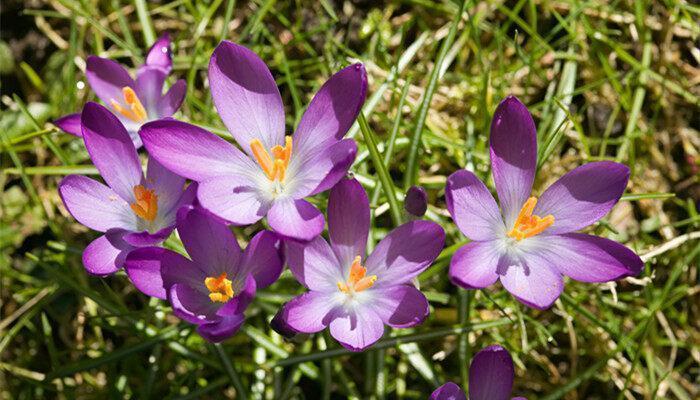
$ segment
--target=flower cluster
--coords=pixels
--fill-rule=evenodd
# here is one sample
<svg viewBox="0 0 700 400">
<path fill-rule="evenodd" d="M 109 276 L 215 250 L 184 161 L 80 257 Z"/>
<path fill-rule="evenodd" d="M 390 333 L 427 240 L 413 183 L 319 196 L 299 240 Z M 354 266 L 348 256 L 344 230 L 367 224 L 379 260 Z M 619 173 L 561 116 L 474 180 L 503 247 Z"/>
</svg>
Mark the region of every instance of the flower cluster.
<svg viewBox="0 0 700 400">
<path fill-rule="evenodd" d="M 217 343 L 235 334 L 245 320 L 245 311 L 258 290 L 274 284 L 286 264 L 294 277 L 307 291 L 285 304 L 274 319 L 275 328 L 286 333 L 315 333 L 328 328 L 331 336 L 350 351 L 364 350 L 382 338 L 386 327 L 407 328 L 423 323 L 431 309 L 414 279 L 437 259 L 445 244 L 445 233 L 439 224 L 424 219 L 429 199 L 424 188 L 411 187 L 404 200 L 406 222 L 384 236 L 367 255 L 371 205 L 361 183 L 347 176 L 358 149 L 355 140 L 343 138 L 358 115 L 367 95 L 367 76 L 362 64 L 351 65 L 334 74 L 316 93 L 292 135 L 285 136 L 285 115 L 280 93 L 270 70 L 254 51 L 224 40 L 212 54 L 208 71 L 214 106 L 237 145 L 195 125 L 171 118 L 183 101 L 186 85 L 181 79 L 162 92 L 172 68 L 169 36 L 165 35 L 153 45 L 134 79 L 116 62 L 93 56 L 87 60 L 87 80 L 104 105 L 88 102 L 80 114 L 72 114 L 55 121 L 64 130 L 80 137 L 105 184 L 83 176 L 69 175 L 60 182 L 59 191 L 67 210 L 83 225 L 103 233 L 84 250 L 83 261 L 87 272 L 103 277 L 124 268 L 134 286 L 147 295 L 169 301 L 175 316 L 195 325 L 200 336 Z M 638 274 L 644 264 L 634 252 L 611 240 L 576 232 L 604 217 L 624 193 L 630 170 L 622 164 L 604 161 L 586 164 L 566 174 L 537 197 L 531 195 L 537 164 L 537 138 L 534 122 L 526 107 L 515 97 L 507 97 L 496 109 L 490 133 L 490 150 L 493 178 L 500 205 L 473 172 L 460 169 L 448 178 L 445 190 L 446 205 L 459 230 L 471 240 L 452 256 L 448 277 L 457 285 L 469 289 L 483 289 L 498 281 L 520 302 L 538 309 L 548 309 L 563 291 L 563 275 L 583 282 L 604 282 Z M 478 352 L 470 369 L 471 399 L 508 399 L 513 384 L 513 364 L 509 353 L 497 345 Z M 248 226 L 265 218 L 270 229 L 257 232 L 242 250 L 230 226 Z M 434 392 L 431 399 L 465 399 L 465 394 L 450 382 Z M 186 255 L 160 246 L 176 229 Z M 330 189 L 325 214 L 307 199 Z M 148 159 L 145 177 L 137 149 L 143 145 Z M 327 219 L 328 240 L 322 236 Z"/>
</svg>

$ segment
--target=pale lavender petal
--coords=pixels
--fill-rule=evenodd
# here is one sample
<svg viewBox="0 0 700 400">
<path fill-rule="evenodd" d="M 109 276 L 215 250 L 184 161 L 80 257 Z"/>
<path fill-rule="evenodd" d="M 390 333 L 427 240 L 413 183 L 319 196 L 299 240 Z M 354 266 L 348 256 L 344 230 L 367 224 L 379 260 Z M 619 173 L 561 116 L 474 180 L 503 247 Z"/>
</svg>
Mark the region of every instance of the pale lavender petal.
<svg viewBox="0 0 700 400">
<path fill-rule="evenodd" d="M 130 203 L 135 202 L 133 191 L 134 187 L 143 183 L 143 174 L 139 158 L 130 136 L 117 117 L 104 107 L 96 103 L 88 102 L 84 107 L 81 117 L 81 121 L 84 141 L 91 159 L 105 181 L 121 198 Z"/>
<path fill-rule="evenodd" d="M 286 241 L 286 260 L 290 270 L 294 276 L 301 284 L 310 289 L 316 291 L 336 293 L 338 289 L 337 283 L 345 281 L 347 277 L 344 271 L 349 271 L 350 265 L 344 266 L 339 264 L 338 260 L 331 247 L 323 238 L 319 236 L 309 242 L 299 242 L 291 240 Z"/>
<path fill-rule="evenodd" d="M 211 342 L 218 343 L 234 335 L 240 328 L 245 320 L 245 317 L 242 313 L 228 317 L 224 317 L 217 321 L 204 323 L 198 326 L 197 331 L 202 337 Z"/>
<path fill-rule="evenodd" d="M 387 286 L 368 289 L 371 293 L 371 299 L 364 306 L 372 308 L 385 324 L 395 328 L 403 328 L 412 327 L 422 323 L 429 314 L 429 305 L 427 299 L 420 291 L 410 284 Z"/>
<path fill-rule="evenodd" d="M 172 68 L 172 56 L 170 35 L 167 32 L 162 35 L 156 40 L 147 53 L 145 63 L 145 65 L 152 67 L 157 67 L 163 70 L 166 74 L 170 72 Z"/>
<path fill-rule="evenodd" d="M 187 91 L 187 85 L 185 80 L 181 79 L 176 81 L 160 99 L 157 104 L 156 110 L 159 118 L 164 118 L 172 116 L 181 106 Z"/>
<path fill-rule="evenodd" d="M 428 199 L 426 191 L 423 187 L 414 185 L 410 187 L 406 193 L 404 200 L 404 209 L 407 213 L 413 217 L 422 217 L 426 213 L 427 209 L 427 205 Z"/>
<path fill-rule="evenodd" d="M 319 90 L 303 115 L 294 135 L 294 150 L 300 154 L 313 153 L 318 149 L 326 147 L 339 140 L 345 135 L 359 113 L 365 99 L 367 87 L 367 75 L 363 64 L 357 63 L 343 69 L 332 76 Z"/>
<path fill-rule="evenodd" d="M 137 217 L 130 208 L 129 204 L 107 186 L 88 177 L 76 175 L 68 175 L 60 183 L 58 189 L 60 195 L 66 208 L 72 216 L 82 224 L 96 231 L 104 232 L 113 228 L 120 228 L 130 230 L 135 230 L 137 225 Z"/>
<path fill-rule="evenodd" d="M 500 262 L 498 272 L 502 284 L 514 297 L 527 306 L 543 310 L 549 308 L 560 295 L 563 290 L 563 280 L 560 272 L 544 258 L 535 253 L 530 253 L 517 258 L 513 258 Z"/>
<path fill-rule="evenodd" d="M 344 313 L 334 316 L 329 325 L 331 336 L 337 340 L 341 345 L 351 351 L 357 352 L 365 349 L 377 342 L 382 336 L 384 332 L 384 324 L 379 316 L 371 309 L 367 307 L 357 307 L 354 309 L 347 309 Z"/>
<path fill-rule="evenodd" d="M 465 170 L 459 170 L 448 177 L 445 192 L 447 208 L 456 224 L 462 233 L 470 239 L 478 241 L 494 239 L 505 231 L 505 227 L 497 205 L 493 197 L 484 184 L 472 172 Z"/>
<path fill-rule="evenodd" d="M 351 139 L 344 139 L 332 145 L 327 149 L 316 152 L 311 156 L 301 160 L 295 159 L 293 152 L 292 162 L 289 169 L 290 171 L 289 185 L 293 187 L 293 195 L 297 198 L 301 198 L 314 195 L 329 189 L 335 185 L 338 181 L 344 177 L 355 159 L 357 149 L 357 145 L 355 141 Z"/>
<path fill-rule="evenodd" d="M 341 265 L 351 265 L 356 255 L 364 259 L 369 231 L 370 213 L 369 198 L 361 185 L 356 179 L 343 179 L 333 187 L 330 193 L 327 212 L 328 216 L 328 226 L 331 245 Z"/>
<path fill-rule="evenodd" d="M 182 195 L 185 183 L 185 179 L 166 168 L 155 159 L 151 157 L 148 162 L 146 177 L 146 187 L 153 189 L 158 197 L 158 212 L 159 216 L 168 214 L 179 201 Z"/>
<path fill-rule="evenodd" d="M 118 230 L 108 232 L 94 240 L 87 246 L 83 252 L 82 259 L 84 266 L 89 274 L 100 276 L 104 276 L 111 275 L 122 267 L 127 256 L 133 248 L 122 240 L 121 236 L 124 231 Z"/>
<path fill-rule="evenodd" d="M 611 240 L 595 236 L 577 233 L 543 236 L 536 236 L 527 240 L 534 242 L 528 245 L 530 251 L 535 252 L 556 268 L 559 272 L 576 280 L 586 282 L 607 282 L 629 276 L 635 276 L 640 273 L 644 265 L 643 261 L 631 250 L 621 244 Z"/>
<path fill-rule="evenodd" d="M 624 192 L 631 172 L 628 167 L 619 163 L 608 161 L 599 161 L 583 165 L 567 173 L 548 188 L 541 196 L 534 211 L 535 215 L 543 216 L 551 214 L 555 219 L 554 224 L 542 233 L 548 235 L 572 232 L 583 228 L 595 222 L 607 214 L 618 201 Z"/>
<path fill-rule="evenodd" d="M 212 302 L 208 297 L 208 293 L 194 289 L 186 284 L 176 283 L 168 288 L 168 298 L 173 308 L 173 313 L 180 318 L 191 323 L 200 324 L 209 321 L 216 321 L 221 318 L 216 316 L 216 312 L 220 306 L 219 303 Z"/>
<path fill-rule="evenodd" d="M 163 92 L 163 87 L 167 74 L 162 69 L 153 67 L 143 67 L 139 70 L 136 82 L 135 91 L 139 99 L 146 110 L 149 117 L 152 118 L 158 118 L 157 108 Z"/>
<path fill-rule="evenodd" d="M 436 389 L 431 395 L 429 400 L 467 400 L 466 396 L 459 386 L 452 382 L 448 382 Z"/>
<path fill-rule="evenodd" d="M 507 263 L 507 259 L 503 255 L 504 251 L 500 248 L 497 240 L 492 241 L 471 242 L 463 246 L 455 252 L 451 260 L 449 272 L 449 276 L 452 282 L 462 287 L 469 289 L 478 289 L 487 287 L 495 283 L 498 279 L 497 271 L 500 263 Z M 501 264 L 501 269 L 505 266 Z"/>
<path fill-rule="evenodd" d="M 139 133 L 150 156 L 156 159 L 168 169 L 181 176 L 197 181 L 202 181 L 210 178 L 238 174 L 245 175 L 259 168 L 255 163 L 232 145 L 223 139 L 208 131 L 194 125 L 172 119 L 164 119 L 144 124 Z"/>
<path fill-rule="evenodd" d="M 490 152 L 493 177 L 503 213 L 507 226 L 512 226 L 520 210 L 525 202 L 530 196 L 535 175 L 537 156 L 537 145 L 535 124 L 527 108 L 515 96 L 509 96 L 500 103 L 494 114 L 491 126 L 490 141 Z"/>
<path fill-rule="evenodd" d="M 205 180 L 199 184 L 197 198 L 203 207 L 217 216 L 237 225 L 249 225 L 258 221 L 267 214 L 272 204 L 263 198 L 256 184 L 248 177 L 240 174 L 217 177 Z"/>
<path fill-rule="evenodd" d="M 438 224 L 428 221 L 412 221 L 402 225 L 395 229 L 380 241 L 365 262 L 368 275 L 377 275 L 378 279 L 375 285 L 395 285 L 408 282 L 427 268 L 439 254 L 443 247 L 445 239 L 445 232 Z"/>
<path fill-rule="evenodd" d="M 66 132 L 75 136 L 82 137 L 81 122 L 81 113 L 72 113 L 59 118 L 53 122 L 57 127 Z"/>
<path fill-rule="evenodd" d="M 295 298 L 286 304 L 281 313 L 281 318 L 289 328 L 297 332 L 306 333 L 313 333 L 318 332 L 326 328 L 330 323 L 333 311 L 340 303 L 334 300 L 335 293 L 326 293 L 314 291 L 310 291 Z"/>
<path fill-rule="evenodd" d="M 176 217 L 178 210 L 184 206 L 195 204 L 196 200 L 196 194 L 198 186 L 197 182 L 192 182 L 185 190 L 181 192 L 179 199 L 168 209 L 164 209 L 162 213 L 159 212 L 159 220 L 162 226 L 173 226 L 176 222 Z"/>
<path fill-rule="evenodd" d="M 135 88 L 135 83 L 125 68 L 118 63 L 112 60 L 95 56 L 89 56 L 86 61 L 86 76 L 89 84 L 95 93 L 105 104 L 110 105 L 112 100 L 119 102 L 123 100 L 122 88 L 127 87 Z"/>
<path fill-rule="evenodd" d="M 511 356 L 506 349 L 497 345 L 492 345 L 478 352 L 474 357 L 470 366 L 469 373 L 469 395 L 470 400 L 509 400 L 512 389 L 514 376 L 514 368 Z"/>
<path fill-rule="evenodd" d="M 295 200 L 290 198 L 276 199 L 269 210 L 267 219 L 270 226 L 274 231 L 288 238 L 309 241 L 322 233 L 324 226 L 324 216 L 316 207 L 307 201 L 302 199 Z"/>
<path fill-rule="evenodd" d="M 284 144 L 284 111 L 281 97 L 275 81 L 266 65 L 254 52 L 247 48 L 228 41 L 222 41 L 212 54 L 209 65 L 209 81 L 213 100 L 221 119 L 243 150 L 250 153 L 250 142 L 254 139 L 260 140 L 267 150 L 274 146 Z"/>
<path fill-rule="evenodd" d="M 243 254 L 238 273 L 244 275 L 251 274 L 254 278 L 258 289 L 264 288 L 275 282 L 279 277 L 282 271 L 284 264 L 282 253 L 282 243 L 278 236 L 272 232 L 264 230 L 255 235 L 248 244 Z"/>
</svg>

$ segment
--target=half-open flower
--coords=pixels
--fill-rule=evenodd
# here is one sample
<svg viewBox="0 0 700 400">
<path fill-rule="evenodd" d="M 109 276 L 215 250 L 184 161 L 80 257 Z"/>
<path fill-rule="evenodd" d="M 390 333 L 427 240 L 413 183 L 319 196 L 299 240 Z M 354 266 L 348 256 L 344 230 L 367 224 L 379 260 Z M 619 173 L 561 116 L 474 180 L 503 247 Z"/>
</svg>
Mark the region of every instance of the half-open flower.
<svg viewBox="0 0 700 400">
<path fill-rule="evenodd" d="M 443 247 L 445 236 L 442 227 L 430 221 L 413 221 L 399 226 L 381 240 L 369 256 L 365 256 L 370 220 L 369 202 L 365 191 L 356 180 L 343 179 L 331 190 L 328 207 L 330 245 L 322 236 L 307 243 L 286 240 L 288 266 L 297 280 L 310 290 L 285 304 L 280 316 L 292 330 L 304 333 L 318 332 L 328 327 L 332 336 L 351 351 L 360 351 L 372 345 L 384 334 L 384 324 L 397 328 L 411 327 L 421 323 L 430 312 L 426 297 L 413 285 L 412 280 L 432 263 Z"/>
<path fill-rule="evenodd" d="M 492 345 L 478 352 L 474 357 L 469 369 L 469 400 L 510 400 L 514 378 L 514 368 L 511 356 L 507 350 L 498 345 Z M 459 386 L 452 382 L 447 382 L 432 393 L 429 400 L 467 400 L 465 393 Z M 511 400 L 527 400 L 523 397 L 516 397 Z"/>
<path fill-rule="evenodd" d="M 245 251 L 241 250 L 234 235 L 224 222 L 199 207 L 183 207 L 178 214 L 177 230 L 190 259 L 167 249 L 155 247 L 140 248 L 131 252 L 127 258 L 125 268 L 127 273 L 136 287 L 147 295 L 169 300 L 176 315 L 184 320 L 197 325 L 197 332 L 209 341 L 219 342 L 235 334 L 245 320 L 244 311 L 255 296 L 256 289 L 267 287 L 279 277 L 283 266 L 280 241 L 275 234 L 269 231 L 262 231 L 252 238 Z"/>
<path fill-rule="evenodd" d="M 169 171 L 152 158 L 148 162 L 148 169 L 145 177 L 134 145 L 128 133 L 117 117 L 104 107 L 96 103 L 88 102 L 81 113 L 82 136 L 91 159 L 107 185 L 82 175 L 68 175 L 60 182 L 58 190 L 66 208 L 80 223 L 92 229 L 105 233 L 90 244 L 83 253 L 83 262 L 88 272 L 95 275 L 104 276 L 115 272 L 121 267 L 128 252 L 137 247 L 154 245 L 166 239 L 174 228 L 178 207 L 193 202 L 197 185 L 191 185 L 184 191 L 185 180 Z"/>
<path fill-rule="evenodd" d="M 332 76 L 322 87 L 311 102 L 293 136 L 285 136 L 284 109 L 276 83 L 264 62 L 251 50 L 224 40 L 214 52 L 209 65 L 209 79 L 214 103 L 224 123 L 243 151 L 210 132 L 189 124 L 173 120 L 156 121 L 145 125 L 140 132 L 143 141 L 150 154 L 173 171 L 199 183 L 198 198 L 202 206 L 218 216 L 238 225 L 252 224 L 267 215 L 269 225 L 281 235 L 302 240 L 311 240 L 323 231 L 324 217 L 317 208 L 304 199 L 330 188 L 344 175 L 354 160 L 357 148 L 354 140 L 342 138 L 357 116 L 365 98 L 367 82 L 364 67 L 360 64 L 351 65 Z"/>
<path fill-rule="evenodd" d="M 588 163 L 569 172 L 553 184 L 538 198 L 531 195 L 536 168 L 537 148 L 535 124 L 526 107 L 516 97 L 507 97 L 497 108 L 491 125 L 490 148 L 493 176 L 500 203 L 500 208 L 487 188 L 471 171 L 461 170 L 454 173 L 447 180 L 446 199 L 449 212 L 460 230 L 472 241 L 458 250 L 451 260 L 450 275 L 453 282 L 468 289 L 485 288 L 500 279 L 503 286 L 520 301 L 531 307 L 545 309 L 550 307 L 563 291 L 563 275 L 584 282 L 605 282 L 639 274 L 643 266 L 641 259 L 632 251 L 619 243 L 603 238 L 575 232 L 597 221 L 609 212 L 624 192 L 630 173 L 627 167 L 618 163 L 606 161 Z"/>
<path fill-rule="evenodd" d="M 138 68 L 135 81 L 123 66 L 112 60 L 95 56 L 89 56 L 86 63 L 86 74 L 88 83 L 99 99 L 114 112 L 126 128 L 137 148 L 141 146 L 141 141 L 137 133 L 140 126 L 149 121 L 172 116 L 180 108 L 186 92 L 186 84 L 184 80 L 179 80 L 172 85 L 167 92 L 163 94 L 164 83 L 172 68 L 171 41 L 168 34 L 164 34 L 153 45 L 147 53 L 145 63 Z M 53 122 L 63 130 L 77 136 L 82 136 L 80 125 L 80 113 L 66 115 Z"/>
</svg>

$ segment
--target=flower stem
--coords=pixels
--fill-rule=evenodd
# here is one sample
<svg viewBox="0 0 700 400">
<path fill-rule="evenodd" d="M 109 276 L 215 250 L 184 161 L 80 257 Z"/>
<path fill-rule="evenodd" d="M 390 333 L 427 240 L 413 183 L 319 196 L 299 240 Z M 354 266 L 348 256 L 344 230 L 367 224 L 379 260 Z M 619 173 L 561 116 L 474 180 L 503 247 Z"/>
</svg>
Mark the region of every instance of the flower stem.
<svg viewBox="0 0 700 400">
<path fill-rule="evenodd" d="M 213 345 L 220 358 L 225 370 L 228 375 L 230 380 L 236 391 L 237 397 L 243 400 L 247 400 L 247 395 L 241 380 L 238 374 L 233 367 L 225 351 L 219 342 Z"/>
</svg>

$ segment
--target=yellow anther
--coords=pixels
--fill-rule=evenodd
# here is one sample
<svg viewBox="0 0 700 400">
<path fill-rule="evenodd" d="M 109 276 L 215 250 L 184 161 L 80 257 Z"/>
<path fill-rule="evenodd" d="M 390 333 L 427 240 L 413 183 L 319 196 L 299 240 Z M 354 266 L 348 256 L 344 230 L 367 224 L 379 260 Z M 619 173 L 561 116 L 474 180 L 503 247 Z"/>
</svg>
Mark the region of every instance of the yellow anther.
<svg viewBox="0 0 700 400">
<path fill-rule="evenodd" d="M 354 293 L 363 291 L 373 286 L 377 279 L 377 275 L 366 276 L 366 268 L 361 265 L 361 257 L 357 256 L 353 261 L 350 270 L 349 276 L 347 282 L 338 282 L 337 284 L 340 291 L 344 293 Z"/>
<path fill-rule="evenodd" d="M 522 207 L 512 229 L 507 234 L 507 236 L 514 238 L 518 241 L 540 234 L 553 224 L 555 220 L 551 214 L 544 217 L 540 217 L 532 214 L 537 203 L 537 197 L 530 197 Z"/>
<path fill-rule="evenodd" d="M 158 209 L 158 205 L 157 203 L 158 197 L 153 190 L 145 188 L 143 185 L 136 185 L 133 190 L 136 201 L 137 202 L 129 204 L 131 208 L 137 216 L 149 222 L 153 222 L 157 215 Z"/>
<path fill-rule="evenodd" d="M 292 138 L 288 136 L 285 139 L 285 146 L 277 145 L 271 148 L 272 157 L 265 149 L 262 143 L 259 139 L 253 139 L 250 143 L 251 150 L 255 159 L 265 174 L 271 181 L 276 181 L 283 182 L 286 176 L 286 171 L 291 157 L 292 147 Z"/>
<path fill-rule="evenodd" d="M 110 101 L 111 105 L 116 111 L 132 121 L 139 123 L 144 122 L 147 118 L 147 113 L 135 92 L 131 87 L 126 86 L 122 88 L 123 100 L 127 107 L 124 106 L 116 100 L 112 99 Z"/>
<path fill-rule="evenodd" d="M 209 297 L 212 302 L 226 302 L 234 296 L 234 292 L 232 288 L 232 281 L 228 279 L 226 272 L 222 272 L 218 277 L 207 277 L 204 282 L 206 287 L 210 292 Z"/>
</svg>

